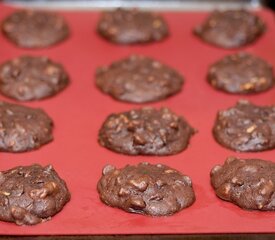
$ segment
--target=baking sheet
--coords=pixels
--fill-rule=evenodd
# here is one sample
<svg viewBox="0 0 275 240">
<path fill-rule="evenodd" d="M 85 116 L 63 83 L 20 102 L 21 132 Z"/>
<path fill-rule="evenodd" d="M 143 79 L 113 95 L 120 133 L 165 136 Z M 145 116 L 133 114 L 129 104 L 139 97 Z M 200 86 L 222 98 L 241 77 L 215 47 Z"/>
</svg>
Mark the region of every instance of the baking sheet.
<svg viewBox="0 0 275 240">
<path fill-rule="evenodd" d="M 0 34 L 0 62 L 25 54 L 46 55 L 54 60 L 62 63 L 71 76 L 71 85 L 57 96 L 43 101 L 24 103 L 24 105 L 43 108 L 55 121 L 54 141 L 38 150 L 21 154 L 0 153 L 0 171 L 20 165 L 28 165 L 36 163 L 53 165 L 61 177 L 65 179 L 73 197 L 66 207 L 50 221 L 36 226 L 19 226 L 9 223 L 0 222 L 0 234 L 26 235 L 73 234 L 174 234 L 203 233 L 274 233 L 275 212 L 245 211 L 232 204 L 221 200 L 216 197 L 210 185 L 209 172 L 213 165 L 223 163 L 226 157 L 231 155 L 250 158 L 260 158 L 274 161 L 275 150 L 261 153 L 250 153 L 237 154 L 218 145 L 213 139 L 211 131 L 217 110 L 232 107 L 241 96 L 232 96 L 212 89 L 205 80 L 207 69 L 210 64 L 225 55 L 236 51 L 219 49 L 205 44 L 191 34 L 193 27 L 202 22 L 208 13 L 163 13 L 171 29 L 171 36 L 163 42 L 137 46 L 121 46 L 112 44 L 99 37 L 94 30 L 100 13 L 94 12 L 62 12 L 71 27 L 71 38 L 59 45 L 44 50 L 26 50 L 17 48 Z M 157 107 L 164 106 L 170 107 L 176 113 L 185 117 L 198 132 L 192 139 L 188 149 L 177 155 L 166 157 L 136 157 L 117 154 L 102 147 L 97 143 L 97 133 L 103 121 L 110 113 L 124 111 L 142 106 L 118 102 L 97 90 L 94 83 L 94 74 L 96 67 L 127 56 L 132 53 L 143 54 L 157 59 L 177 69 L 184 75 L 186 80 L 182 92 L 166 100 L 149 105 Z M 111 164 L 121 167 L 127 164 L 136 164 L 142 161 L 166 164 L 192 177 L 197 200 L 191 207 L 169 217 L 153 218 L 135 214 L 131 214 L 107 206 L 100 202 L 96 189 L 97 182 L 100 177 L 103 166 Z M 273 14 L 266 9 L 257 13 L 267 22 L 268 30 L 260 40 L 244 49 L 265 59 L 275 66 L 275 28 Z M 257 104 L 275 104 L 275 88 L 262 94 L 245 97 Z M 15 10 L 0 4 L 0 20 Z M 0 100 L 13 101 L 0 95 Z"/>
</svg>

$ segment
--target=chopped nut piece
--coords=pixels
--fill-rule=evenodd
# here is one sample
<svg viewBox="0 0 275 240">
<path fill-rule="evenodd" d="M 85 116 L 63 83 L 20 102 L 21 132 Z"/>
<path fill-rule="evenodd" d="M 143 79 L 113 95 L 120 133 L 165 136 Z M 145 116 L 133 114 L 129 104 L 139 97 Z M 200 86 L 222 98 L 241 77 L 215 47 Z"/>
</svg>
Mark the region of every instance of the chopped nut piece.
<svg viewBox="0 0 275 240">
<path fill-rule="evenodd" d="M 11 193 L 4 191 L 0 191 L 0 194 L 7 196 L 10 196 L 11 194 Z"/>
<path fill-rule="evenodd" d="M 174 171 L 176 170 L 169 169 L 164 171 L 164 172 L 168 174 L 176 172 Z"/>
<path fill-rule="evenodd" d="M 249 90 L 254 88 L 256 86 L 252 83 L 246 83 L 242 85 L 242 88 L 246 90 Z"/>
<path fill-rule="evenodd" d="M 247 133 L 251 133 L 258 127 L 255 125 L 253 125 L 248 128 L 246 130 Z"/>
<path fill-rule="evenodd" d="M 153 27 L 156 28 L 160 28 L 162 26 L 162 22 L 160 20 L 157 20 L 153 21 Z"/>
<path fill-rule="evenodd" d="M 141 191 L 145 191 L 147 189 L 148 183 L 146 181 L 137 179 L 137 180 L 132 179 L 131 181 L 130 179 L 130 184 L 131 184 L 137 188 L 137 189 Z"/>
</svg>

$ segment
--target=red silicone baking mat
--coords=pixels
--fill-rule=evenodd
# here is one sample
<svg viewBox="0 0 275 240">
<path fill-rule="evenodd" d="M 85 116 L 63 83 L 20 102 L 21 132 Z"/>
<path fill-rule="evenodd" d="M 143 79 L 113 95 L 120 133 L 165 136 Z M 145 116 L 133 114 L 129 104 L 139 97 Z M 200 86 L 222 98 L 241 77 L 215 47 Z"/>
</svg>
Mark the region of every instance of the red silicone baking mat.
<svg viewBox="0 0 275 240">
<path fill-rule="evenodd" d="M 54 141 L 38 150 L 27 153 L 14 154 L 0 153 L 0 171 L 17 166 L 38 163 L 45 165 L 51 163 L 67 183 L 72 195 L 72 199 L 63 210 L 50 221 L 36 226 L 26 226 L 22 227 L 9 223 L 0 222 L 0 234 L 44 235 L 53 234 L 171 234 L 203 233 L 249 233 L 274 232 L 275 213 L 269 212 L 245 211 L 216 197 L 209 183 L 209 172 L 213 165 L 223 163 L 226 157 L 232 155 L 244 157 L 259 158 L 275 161 L 275 150 L 250 154 L 237 154 L 218 145 L 212 137 L 211 130 L 217 110 L 233 106 L 240 97 L 225 94 L 214 90 L 207 84 L 205 77 L 209 64 L 234 51 L 218 49 L 205 44 L 192 35 L 192 28 L 203 21 L 208 13 L 192 13 L 180 12 L 163 14 L 169 23 L 171 35 L 168 39 L 160 43 L 136 46 L 120 46 L 109 43 L 99 37 L 95 31 L 99 13 L 93 12 L 63 12 L 70 25 L 72 33 L 70 39 L 52 48 L 41 50 L 25 50 L 17 48 L 0 35 L 0 62 L 25 54 L 45 55 L 64 64 L 71 77 L 71 85 L 57 96 L 42 101 L 25 103 L 24 105 L 43 108 L 55 121 Z M 191 140 L 190 146 L 182 153 L 168 157 L 132 157 L 114 153 L 100 146 L 97 142 L 97 133 L 102 123 L 108 114 L 140 107 L 140 105 L 122 103 L 114 100 L 96 89 L 94 83 L 94 75 L 96 67 L 129 55 L 131 53 L 138 53 L 153 57 L 176 68 L 184 75 L 186 80 L 182 92 L 168 99 L 151 105 L 156 107 L 165 106 L 169 107 L 176 113 L 184 116 L 199 131 Z M 166 164 L 183 172 L 192 178 L 197 200 L 191 207 L 170 217 L 154 218 L 124 212 L 107 206 L 100 202 L 96 189 L 96 185 L 104 165 L 108 163 L 121 167 L 127 164 L 136 164 L 142 161 Z M 267 22 L 268 30 L 259 41 L 243 50 L 259 55 L 275 65 L 275 26 L 272 13 L 267 10 L 263 10 L 257 13 Z M 257 104 L 275 104 L 275 88 L 267 92 L 246 98 Z M 0 5 L 0 18 L 1 20 L 15 9 Z M 1 96 L 1 100 L 12 101 Z"/>
</svg>

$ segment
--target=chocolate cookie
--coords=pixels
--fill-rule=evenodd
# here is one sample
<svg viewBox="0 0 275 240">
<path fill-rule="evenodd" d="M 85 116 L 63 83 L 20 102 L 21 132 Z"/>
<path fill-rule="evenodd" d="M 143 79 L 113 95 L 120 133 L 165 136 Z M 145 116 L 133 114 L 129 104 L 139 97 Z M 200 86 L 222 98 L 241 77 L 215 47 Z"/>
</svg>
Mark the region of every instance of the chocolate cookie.
<svg viewBox="0 0 275 240">
<path fill-rule="evenodd" d="M 0 172 L 0 221 L 14 222 L 18 225 L 34 225 L 49 220 L 54 215 L 59 212 L 70 199 L 70 194 L 65 182 L 61 179 L 51 165 L 44 167 L 37 164 L 29 166 L 21 166 L 5 171 Z"/>
<path fill-rule="evenodd" d="M 67 86 L 69 82 L 69 78 L 67 74 L 62 65 L 56 63 L 45 57 L 39 57 L 23 56 L 6 62 L 0 66 L 0 89 L 1 93 L 8 97 L 13 98 L 20 101 L 24 101 L 37 100 L 52 96 L 56 94 L 62 90 Z"/>
<path fill-rule="evenodd" d="M 116 62 L 107 67 L 102 67 L 97 70 L 96 77 L 96 85 L 100 90 L 118 100 L 136 103 L 142 103 L 156 101 L 166 98 L 177 93 L 181 90 L 183 83 L 183 77 L 175 70 L 161 63 L 160 62 L 144 56 L 132 55 L 131 56 Z"/>
<path fill-rule="evenodd" d="M 148 107 L 110 115 L 105 121 L 99 132 L 99 143 L 105 147 L 116 152 L 132 155 L 172 155 L 180 152 L 186 148 L 192 135 L 194 134 L 194 130 L 183 118 L 176 115 L 167 108 L 156 109 L 154 108 Z"/>
<path fill-rule="evenodd" d="M 215 125 L 213 130 L 214 136 L 219 143 L 225 147 L 229 148 L 236 151 L 243 152 L 251 152 L 262 151 L 275 148 L 275 106 L 257 106 L 245 100 L 241 100 L 233 107 L 219 112 L 216 119 Z"/>
<path fill-rule="evenodd" d="M 101 200 L 106 204 L 110 206 L 119 208 L 127 212 L 136 213 L 153 216 L 164 216 L 171 215 L 183 209 L 188 207 L 194 203 L 195 197 L 190 177 L 182 174 L 176 170 L 162 164 L 152 165 L 148 163 L 141 163 L 136 166 L 132 166 L 128 165 L 121 169 L 116 169 L 114 166 L 108 165 L 103 169 L 103 175 L 99 181 L 97 187 Z"/>
<path fill-rule="evenodd" d="M 119 9 L 115 9 L 117 10 L 104 12 L 101 17 L 98 24 L 97 29 L 100 35 L 112 42 L 120 44 L 126 44 L 145 43 L 150 42 L 159 41 L 163 39 L 169 35 L 168 27 L 164 19 L 159 15 L 149 12 L 145 12 L 134 9 L 133 10 Z"/>
<path fill-rule="evenodd" d="M 199 36 L 202 40 L 216 46 L 224 48 L 238 48 L 246 45 L 253 42 L 262 35 L 265 30 L 265 23 L 257 16 L 245 10 L 227 10 L 225 11 L 214 11 L 206 20 L 202 25 L 198 26 L 195 30 L 195 34 Z"/>
<path fill-rule="evenodd" d="M 273 86 L 275 82 L 273 74 L 273 67 L 263 60 L 247 53 L 238 53 L 236 54 L 230 55 L 215 63 L 211 66 L 208 75 L 208 80 L 211 85 L 215 88 L 222 91 L 235 94 L 243 94 L 256 93 L 265 91 L 269 89 Z"/>
<path fill-rule="evenodd" d="M 257 159 L 241 159 L 233 157 L 228 157 L 223 166 L 218 165 L 213 168 L 211 172 L 211 183 L 218 197 L 224 200 L 232 202 L 242 208 L 267 211 L 275 211 L 275 163 Z"/>
<path fill-rule="evenodd" d="M 0 101 L 0 151 L 9 152 L 23 152 L 35 149 L 49 142 L 53 139 L 52 133 L 53 123 L 49 116 L 41 109 L 35 109 L 27 107 Z"/>
<path fill-rule="evenodd" d="M 9 40 L 16 44 L 17 46 L 25 48 L 42 48 L 50 46 L 60 42 L 67 38 L 69 35 L 69 28 L 67 24 L 64 19 L 60 16 L 50 12 L 29 10 L 22 10 L 15 12 L 6 18 L 2 24 L 2 30 Z"/>
</svg>

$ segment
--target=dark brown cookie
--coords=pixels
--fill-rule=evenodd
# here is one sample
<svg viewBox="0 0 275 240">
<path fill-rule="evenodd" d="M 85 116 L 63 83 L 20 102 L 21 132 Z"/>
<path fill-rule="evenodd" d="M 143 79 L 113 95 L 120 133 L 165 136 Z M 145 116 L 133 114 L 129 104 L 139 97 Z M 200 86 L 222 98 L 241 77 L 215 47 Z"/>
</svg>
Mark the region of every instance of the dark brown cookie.
<svg viewBox="0 0 275 240">
<path fill-rule="evenodd" d="M 263 21 L 257 16 L 245 10 L 227 10 L 225 11 L 214 11 L 206 20 L 203 24 L 199 26 L 195 29 L 195 33 L 204 41 L 216 46 L 224 48 L 238 48 L 246 45 L 253 42 L 261 36 L 265 30 L 265 25 Z"/>
<path fill-rule="evenodd" d="M 218 197 L 224 200 L 232 202 L 242 208 L 267 211 L 275 211 L 275 163 L 257 159 L 241 159 L 233 157 L 228 157 L 223 166 L 217 165 L 211 170 L 211 183 Z"/>
<path fill-rule="evenodd" d="M 141 163 L 136 166 L 132 166 L 128 165 L 121 169 L 116 169 L 114 166 L 108 165 L 103 169 L 103 175 L 99 181 L 97 187 L 100 197 L 100 198 L 105 204 L 122 209 L 127 212 L 136 213 L 153 216 L 164 216 L 171 215 L 183 209 L 188 207 L 194 203 L 195 197 L 190 177 L 182 174 L 176 170 L 162 164 L 152 165 L 148 163 Z"/>
<path fill-rule="evenodd" d="M 24 101 L 37 100 L 52 96 L 56 94 L 62 90 L 67 86 L 69 82 L 69 78 L 67 74 L 62 65 L 56 63 L 45 57 L 39 57 L 23 56 L 6 62 L 0 66 L 0 89 L 1 93 L 8 97 L 13 98 L 20 101 Z"/>
<path fill-rule="evenodd" d="M 96 77 L 96 84 L 100 90 L 118 100 L 129 102 L 142 103 L 156 101 L 166 98 L 177 93 L 181 90 L 184 81 L 182 76 L 178 72 L 156 60 L 147 57 L 135 55 L 131 55 L 131 56 L 116 62 L 107 67 L 102 67 L 97 70 Z"/>
<path fill-rule="evenodd" d="M 226 110 L 221 111 L 218 113 L 213 131 L 215 137 L 218 142 L 225 147 L 229 148 L 236 151 L 243 152 L 253 152 L 262 151 L 275 148 L 275 106 L 257 106 L 245 100 L 240 100 L 235 106 Z"/>
<path fill-rule="evenodd" d="M 60 42 L 67 38 L 69 35 L 69 28 L 63 17 L 50 12 L 29 10 L 22 10 L 15 12 L 6 18 L 2 24 L 2 30 L 9 40 L 16 44 L 17 46 L 25 48 L 42 48 L 50 46 Z"/>
<path fill-rule="evenodd" d="M 0 221 L 14 222 L 18 225 L 34 225 L 49 220 L 52 216 L 61 211 L 63 207 L 70 199 L 70 194 L 65 182 L 61 179 L 51 165 L 44 167 L 37 164 L 29 166 L 21 166 L 5 171 L 0 172 Z"/>
<path fill-rule="evenodd" d="M 132 155 L 172 155 L 180 152 L 186 148 L 192 135 L 194 134 L 194 130 L 183 118 L 176 115 L 167 108 L 161 108 L 160 110 L 149 107 L 133 110 L 128 112 L 124 112 L 116 114 L 111 114 L 103 124 L 99 133 L 99 143 L 105 147 L 116 152 Z"/>
<path fill-rule="evenodd" d="M 150 42 L 159 41 L 163 39 L 169 35 L 168 27 L 164 19 L 159 15 L 149 12 L 145 12 L 134 9 L 130 10 L 122 9 L 117 9 L 113 11 L 108 11 L 103 13 L 99 21 L 97 29 L 100 35 L 112 42 L 120 44 L 124 44 L 145 43 Z"/>
<path fill-rule="evenodd" d="M 53 139 L 52 133 L 53 123 L 50 117 L 41 109 L 35 109 L 19 105 L 2 102 L 0 100 L 0 151 L 9 152 L 23 152 L 32 150 L 38 148 L 43 145 L 49 142 Z"/>
<path fill-rule="evenodd" d="M 265 91 L 269 89 L 273 86 L 275 82 L 273 74 L 273 70 L 272 66 L 263 60 L 250 54 L 246 53 L 239 53 L 230 55 L 215 63 L 211 66 L 208 75 L 208 80 L 211 85 L 215 88 L 222 91 L 235 94 L 243 94 L 256 93 Z"/>
</svg>

